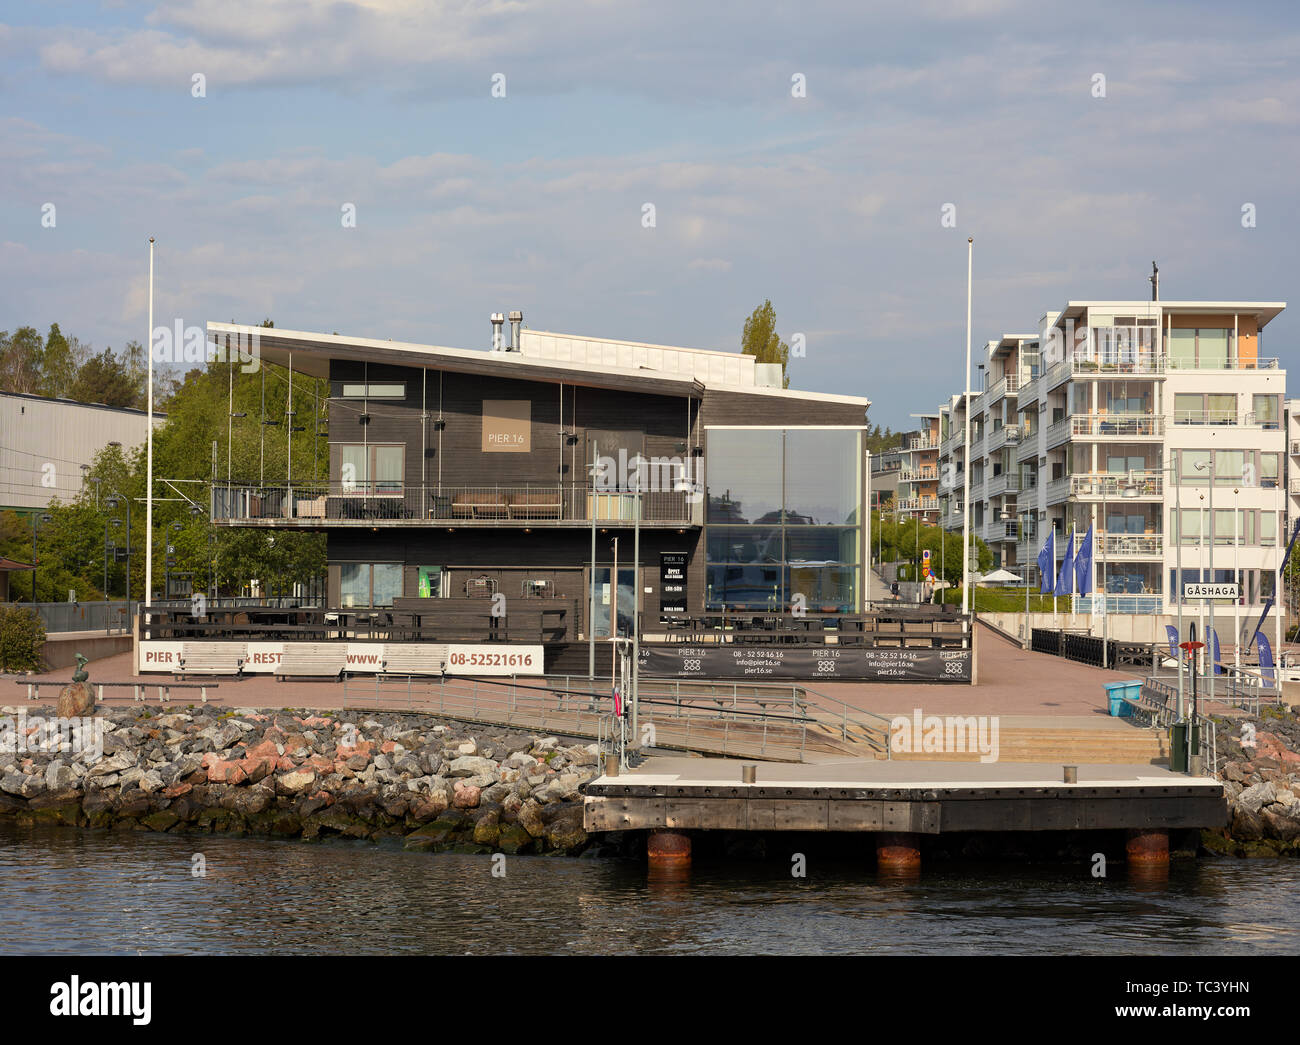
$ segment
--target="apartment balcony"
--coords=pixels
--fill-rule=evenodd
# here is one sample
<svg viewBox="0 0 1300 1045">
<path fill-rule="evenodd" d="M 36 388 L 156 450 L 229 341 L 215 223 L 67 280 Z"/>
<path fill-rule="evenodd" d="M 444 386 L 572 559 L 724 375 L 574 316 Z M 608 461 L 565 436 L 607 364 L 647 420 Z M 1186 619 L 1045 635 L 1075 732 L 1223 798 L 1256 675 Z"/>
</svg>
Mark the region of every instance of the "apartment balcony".
<svg viewBox="0 0 1300 1045">
<path fill-rule="evenodd" d="M 1278 431 L 1281 427 L 1280 419 L 1273 418 L 1261 418 L 1253 412 L 1238 413 L 1234 410 L 1174 410 L 1173 423 L 1178 426 L 1203 425 L 1251 427 L 1269 431 Z"/>
<path fill-rule="evenodd" d="M 1077 378 L 1127 378 L 1137 375 L 1162 375 L 1166 370 L 1165 355 L 1156 352 L 1098 353 L 1090 351 L 1077 354 L 1053 365 L 1046 372 L 1043 385 L 1044 390 L 1051 391 L 1067 381 Z"/>
<path fill-rule="evenodd" d="M 934 438 L 927 436 L 913 436 L 908 439 L 906 448 L 910 451 L 915 451 L 930 450 L 938 448 L 939 442 Z"/>
<path fill-rule="evenodd" d="M 1164 476 L 1159 470 L 1116 473 L 1076 474 L 1069 477 L 1069 494 L 1085 500 L 1098 500 L 1117 501 L 1121 499 L 1162 499 Z M 1125 493 L 1130 488 L 1134 489 L 1136 493 Z"/>
<path fill-rule="evenodd" d="M 1167 360 L 1167 369 L 1185 372 L 1189 370 L 1205 371 L 1260 370 L 1277 370 L 1280 366 L 1278 358 L 1272 357 L 1260 357 L 1252 359 L 1244 359 L 1229 358 L 1221 362 L 1208 362 L 1192 360 L 1169 356 Z"/>
<path fill-rule="evenodd" d="M 1015 521 L 993 520 L 985 523 L 981 530 L 980 536 L 988 543 L 995 543 L 1016 542 L 1018 534 L 1018 525 Z"/>
<path fill-rule="evenodd" d="M 998 475 L 992 477 L 987 484 L 987 496 L 992 497 L 1009 493 L 1014 494 L 1019 492 L 1021 488 L 1020 475 L 1015 472 L 1004 471 Z"/>
<path fill-rule="evenodd" d="M 990 433 L 986 441 L 985 454 L 993 454 L 1007 445 L 1013 445 L 1019 443 L 1019 427 L 1014 425 L 1004 425 Z"/>
<path fill-rule="evenodd" d="M 211 519 L 217 525 L 297 529 L 348 527 L 563 527 L 601 522 L 632 523 L 639 515 L 642 526 L 702 526 L 704 497 L 685 488 L 668 491 L 593 491 L 588 484 L 522 484 L 515 486 L 402 486 L 396 483 L 306 483 L 298 484 L 217 484 L 211 491 Z"/>
<path fill-rule="evenodd" d="M 1300 478 L 1294 478 L 1289 481 L 1288 485 L 1289 493 L 1293 495 L 1300 495 Z"/>
<path fill-rule="evenodd" d="M 1022 429 L 1017 443 L 1016 458 L 1018 462 L 1037 458 L 1039 451 L 1039 434 L 1038 430 L 1026 432 Z"/>
<path fill-rule="evenodd" d="M 986 394 L 991 405 L 1008 395 L 1014 395 L 1018 393 L 1020 382 L 1018 375 L 1012 374 L 1001 379 L 992 385 Z"/>
<path fill-rule="evenodd" d="M 937 481 L 938 475 L 937 470 L 933 469 L 902 469 L 898 474 L 898 481 L 911 483 L 918 482 Z"/>
<path fill-rule="evenodd" d="M 1300 440 L 1290 440 L 1290 454 L 1293 456 L 1300 456 Z"/>
<path fill-rule="evenodd" d="M 1017 395 L 1017 403 L 1019 408 L 1023 410 L 1027 405 L 1037 402 L 1040 394 L 1041 384 L 1041 376 L 1033 376 L 1022 382 Z"/>
<path fill-rule="evenodd" d="M 1058 424 L 1069 423 L 1069 438 L 1095 439 L 1112 438 L 1117 440 L 1156 439 L 1163 438 L 1165 431 L 1164 417 L 1153 414 L 1117 414 L 1089 415 L 1073 415 Z"/>
<path fill-rule="evenodd" d="M 1070 482 L 1072 477 L 1067 476 L 1049 481 L 1046 486 L 1046 498 L 1049 505 L 1062 502 L 1069 498 L 1071 490 Z"/>
<path fill-rule="evenodd" d="M 1163 534 L 1154 533 L 1142 534 L 1094 534 L 1095 542 L 1095 564 L 1104 556 L 1107 562 L 1114 561 L 1157 558 L 1162 558 L 1164 551 Z M 1086 534 L 1075 533 L 1075 553 L 1081 548 Z"/>
<path fill-rule="evenodd" d="M 1045 445 L 1047 450 L 1051 450 L 1068 442 L 1072 436 L 1072 419 L 1069 415 L 1047 426 L 1045 437 Z"/>
<path fill-rule="evenodd" d="M 895 510 L 907 512 L 930 511 L 939 511 L 939 501 L 937 497 L 912 497 L 895 500 Z"/>
</svg>

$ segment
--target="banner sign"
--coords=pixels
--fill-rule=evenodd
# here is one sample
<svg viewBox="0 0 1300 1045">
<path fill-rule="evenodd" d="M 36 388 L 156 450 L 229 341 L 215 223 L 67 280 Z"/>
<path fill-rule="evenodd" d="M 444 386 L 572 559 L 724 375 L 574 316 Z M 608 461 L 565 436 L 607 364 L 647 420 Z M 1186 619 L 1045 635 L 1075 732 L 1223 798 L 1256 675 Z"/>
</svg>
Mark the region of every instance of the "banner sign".
<svg viewBox="0 0 1300 1045">
<path fill-rule="evenodd" d="M 687 553 L 674 552 L 661 554 L 660 587 L 660 612 L 664 614 L 685 614 L 687 609 L 686 581 Z"/>
<path fill-rule="evenodd" d="M 348 673 L 373 674 L 382 672 L 385 659 L 390 653 L 403 653 L 404 674 L 408 673 L 411 653 L 427 654 L 426 673 L 437 677 L 444 668 L 447 675 L 479 676 L 544 675 L 543 645 L 466 644 L 400 643 L 346 642 Z M 202 644 L 177 641 L 140 641 L 139 646 L 140 672 L 179 673 L 182 647 L 186 645 L 196 646 Z M 272 674 L 280 663 L 282 655 L 296 646 L 319 648 L 320 643 L 304 643 L 251 641 L 243 644 L 246 652 L 243 674 Z"/>
<path fill-rule="evenodd" d="M 745 645 L 685 646 L 644 646 L 640 647 L 640 671 L 649 676 L 689 679 L 820 680 L 890 681 L 970 683 L 971 677 L 971 651 L 891 648 L 869 649 L 828 646 L 806 647 Z"/>
</svg>

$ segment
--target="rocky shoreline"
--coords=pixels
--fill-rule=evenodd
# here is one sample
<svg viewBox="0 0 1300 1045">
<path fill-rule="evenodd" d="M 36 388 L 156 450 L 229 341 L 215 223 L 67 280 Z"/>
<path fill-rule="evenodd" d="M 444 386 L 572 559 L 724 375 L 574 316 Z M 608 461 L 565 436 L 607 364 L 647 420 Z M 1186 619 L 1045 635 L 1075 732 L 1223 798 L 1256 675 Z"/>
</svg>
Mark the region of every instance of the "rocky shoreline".
<svg viewBox="0 0 1300 1045">
<path fill-rule="evenodd" d="M 1215 717 L 1218 777 L 1222 781 L 1231 824 L 1222 830 L 1202 832 L 1201 845 L 1211 853 L 1244 857 L 1300 857 L 1300 721 L 1294 708 L 1265 708 L 1259 716 L 1232 718 Z"/>
<path fill-rule="evenodd" d="M 103 725 L 76 742 L 43 740 L 44 725 L 33 708 L 0 708 L 12 725 L 0 745 L 0 815 L 25 822 L 153 832 L 247 834 L 314 839 L 331 836 L 376 840 L 400 838 L 409 849 L 600 856 L 600 847 L 583 829 L 581 787 L 600 774 L 596 746 L 518 731 L 477 726 L 427 715 L 380 712 L 135 707 L 100 709 Z M 98 758 L 86 750 L 96 730 L 103 750 Z"/>
</svg>

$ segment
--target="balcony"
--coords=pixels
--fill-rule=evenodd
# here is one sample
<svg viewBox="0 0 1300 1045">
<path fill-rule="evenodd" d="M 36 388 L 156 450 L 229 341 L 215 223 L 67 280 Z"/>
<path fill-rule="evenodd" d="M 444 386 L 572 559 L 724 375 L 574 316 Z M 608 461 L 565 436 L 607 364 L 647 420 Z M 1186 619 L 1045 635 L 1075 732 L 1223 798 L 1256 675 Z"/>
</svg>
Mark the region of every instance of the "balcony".
<svg viewBox="0 0 1300 1045">
<path fill-rule="evenodd" d="M 1125 534 L 1094 534 L 1096 540 L 1094 561 L 1098 561 L 1104 556 L 1106 561 L 1163 557 L 1163 534 Z M 1075 533 L 1075 548 L 1076 552 L 1081 548 L 1086 534 Z"/>
<path fill-rule="evenodd" d="M 987 486 L 987 496 L 992 497 L 1008 493 L 1017 493 L 1021 490 L 1020 475 L 1014 472 L 1005 471 L 989 479 Z"/>
<path fill-rule="evenodd" d="M 1279 370 L 1279 360 L 1274 357 L 1261 357 L 1243 360 L 1229 358 L 1221 362 L 1203 362 L 1169 355 L 1167 359 L 1167 369 L 1181 371 L 1196 370 L 1200 371 L 1215 370 L 1225 371 L 1234 370 Z"/>
<path fill-rule="evenodd" d="M 895 500 L 895 509 L 899 511 L 937 511 L 939 507 L 939 501 L 937 497 L 912 497 Z"/>
<path fill-rule="evenodd" d="M 1070 494 L 1081 498 L 1114 501 L 1121 499 L 1149 497 L 1159 499 L 1163 493 L 1163 473 L 1157 470 L 1116 473 L 1076 474 L 1070 477 Z M 1130 494 L 1126 496 L 1125 490 L 1131 486 L 1137 490 L 1136 495 Z"/>
<path fill-rule="evenodd" d="M 985 454 L 993 454 L 1006 445 L 1016 445 L 1019 440 L 1019 427 L 1014 425 L 1003 425 L 995 430 L 988 436 Z"/>
<path fill-rule="evenodd" d="M 939 442 L 935 439 L 929 436 L 913 436 L 908 439 L 907 446 L 907 450 L 912 451 L 929 450 L 938 448 Z"/>
<path fill-rule="evenodd" d="M 898 481 L 911 483 L 916 482 L 922 482 L 937 481 L 938 475 L 936 469 L 902 469 L 898 474 Z"/>
<path fill-rule="evenodd" d="M 223 525 L 297 529 L 430 526 L 469 527 L 560 527 L 600 522 L 629 524 L 637 519 L 639 496 L 641 524 L 652 526 L 702 526 L 704 497 L 685 486 L 680 490 L 635 492 L 592 490 L 589 485 L 555 484 L 402 487 L 398 484 L 314 483 L 295 484 L 238 484 L 213 486 L 211 499 L 212 521 Z"/>
<path fill-rule="evenodd" d="M 1020 383 L 1018 375 L 1012 374 L 999 380 L 991 386 L 987 394 L 990 404 L 996 402 L 1009 394 L 1014 396 L 1018 391 Z"/>
<path fill-rule="evenodd" d="M 1213 410 L 1191 409 L 1189 410 L 1175 410 L 1173 423 L 1180 426 L 1189 425 L 1208 425 L 1254 427 L 1269 431 L 1280 431 L 1281 423 L 1277 418 L 1263 418 L 1252 412 L 1239 413 L 1234 410 Z"/>
<path fill-rule="evenodd" d="M 1037 429 L 1026 431 L 1022 429 L 1017 445 L 1016 456 L 1017 462 L 1037 458 L 1039 443 L 1039 433 Z"/>
<path fill-rule="evenodd" d="M 1068 418 L 1071 438 L 1107 438 L 1112 437 L 1117 439 L 1160 438 L 1164 435 L 1164 417 L 1152 414 L 1119 414 L 1091 415 L 1073 415 Z"/>
<path fill-rule="evenodd" d="M 1046 433 L 1046 449 L 1051 450 L 1069 441 L 1072 434 L 1072 420 L 1071 416 L 1066 416 L 1048 426 Z"/>
<path fill-rule="evenodd" d="M 981 536 L 987 542 L 999 542 L 1016 541 L 1018 534 L 1018 524 L 1014 521 L 994 520 L 985 523 L 982 529 Z"/>
<path fill-rule="evenodd" d="M 1165 372 L 1166 367 L 1164 354 L 1156 352 L 1136 352 L 1102 353 L 1083 351 L 1053 365 L 1047 370 L 1043 387 L 1049 391 L 1074 378 L 1129 377 L 1136 375 L 1159 375 Z"/>
<path fill-rule="evenodd" d="M 1050 480 L 1046 486 L 1046 495 L 1048 504 L 1060 503 L 1070 496 L 1070 476 Z"/>
</svg>

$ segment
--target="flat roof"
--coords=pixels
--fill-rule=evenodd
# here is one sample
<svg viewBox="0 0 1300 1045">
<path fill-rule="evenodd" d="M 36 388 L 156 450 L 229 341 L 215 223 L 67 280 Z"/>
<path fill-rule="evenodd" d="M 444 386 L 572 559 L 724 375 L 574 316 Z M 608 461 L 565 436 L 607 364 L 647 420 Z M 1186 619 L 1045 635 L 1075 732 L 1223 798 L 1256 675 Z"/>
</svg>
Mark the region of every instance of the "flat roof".
<svg viewBox="0 0 1300 1045">
<path fill-rule="evenodd" d="M 86 402 L 72 399 L 68 397 L 51 397 L 28 393 L 0 392 L 0 397 L 58 405 L 79 407 L 91 409 L 112 411 L 116 413 L 137 415 L 143 418 L 148 416 L 147 410 L 127 407 L 115 407 L 100 403 Z M 155 409 L 153 412 L 155 419 L 166 417 L 166 412 Z"/>
<path fill-rule="evenodd" d="M 1160 312 L 1182 312 L 1229 315 L 1236 314 L 1256 315 L 1260 329 L 1286 309 L 1286 302 L 1236 301 L 1179 301 L 1162 299 L 1157 301 L 1070 300 L 1064 309 L 1050 323 L 1054 325 L 1068 318 L 1078 318 L 1087 308 L 1102 309 L 1118 313 L 1127 312 L 1147 316 Z"/>
<path fill-rule="evenodd" d="M 705 383 L 692 376 L 644 367 L 632 368 L 533 358 L 520 353 L 472 350 L 368 338 L 216 322 L 207 323 L 209 341 L 235 337 L 258 346 L 259 358 L 288 367 L 307 376 L 328 379 L 330 359 L 378 362 L 407 367 L 425 367 L 449 371 L 694 398 L 702 398 L 706 388 L 729 392 L 867 406 L 872 402 L 863 397 L 754 386 Z M 738 354 L 691 349 L 686 351 L 733 357 Z"/>
</svg>

